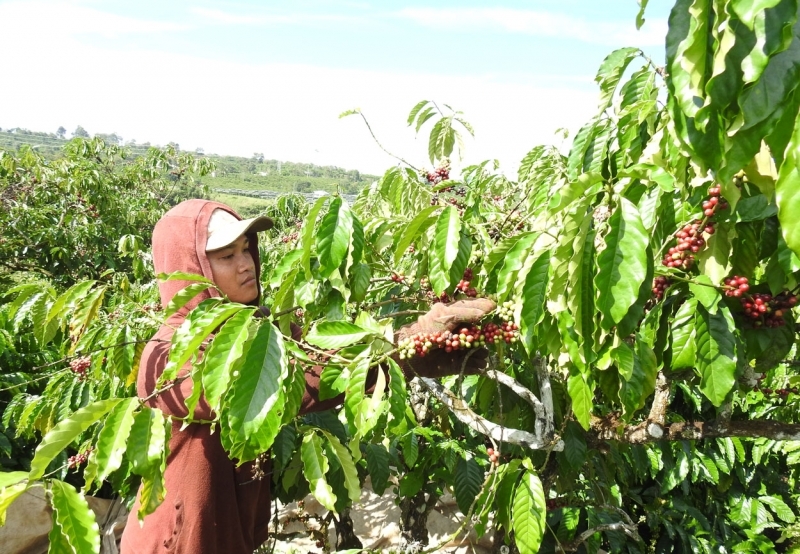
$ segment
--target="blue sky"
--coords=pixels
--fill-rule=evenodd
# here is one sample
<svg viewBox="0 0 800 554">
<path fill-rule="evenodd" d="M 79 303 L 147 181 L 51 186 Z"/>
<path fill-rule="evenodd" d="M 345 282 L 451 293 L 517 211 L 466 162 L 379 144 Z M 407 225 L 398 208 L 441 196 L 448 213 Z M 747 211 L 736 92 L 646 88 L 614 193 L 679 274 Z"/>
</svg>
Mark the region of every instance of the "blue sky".
<svg viewBox="0 0 800 554">
<path fill-rule="evenodd" d="M 406 114 L 418 100 L 429 99 L 455 106 L 476 128 L 476 138 L 468 141 L 464 164 L 495 157 L 510 171 L 529 148 L 543 142 L 559 143 L 556 128 L 574 130 L 593 113 L 598 90 L 592 80 L 605 55 L 620 46 L 639 46 L 656 61 L 661 61 L 670 0 L 650 0 L 643 29 L 637 32 L 634 22 L 638 7 L 636 0 L 374 2 L 315 0 L 289 2 L 141 1 L 25 1 L 0 1 L 0 57 L 8 85 L 0 93 L 0 126 L 53 131 L 61 124 L 71 132 L 79 123 L 91 132 L 116 132 L 125 138 L 162 144 L 176 140 L 184 149 L 204 148 L 206 152 L 246 155 L 262 151 L 268 158 L 336 165 L 380 173 L 394 162 L 372 142 L 364 125 L 355 118 L 338 120 L 338 113 L 357 106 L 364 111 L 382 142 L 391 150 L 425 166 L 425 142 L 405 126 Z"/>
</svg>

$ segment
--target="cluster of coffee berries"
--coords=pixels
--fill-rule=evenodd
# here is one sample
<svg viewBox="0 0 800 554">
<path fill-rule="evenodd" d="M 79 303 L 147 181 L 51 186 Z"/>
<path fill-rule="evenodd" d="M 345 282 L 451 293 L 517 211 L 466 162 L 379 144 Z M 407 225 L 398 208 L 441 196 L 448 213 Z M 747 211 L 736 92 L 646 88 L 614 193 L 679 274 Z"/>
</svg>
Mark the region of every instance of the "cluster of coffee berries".
<svg viewBox="0 0 800 554">
<path fill-rule="evenodd" d="M 752 390 L 761 392 L 765 395 L 774 395 L 781 398 L 786 398 L 789 394 L 793 394 L 797 395 L 800 391 L 799 387 L 783 388 L 774 389 L 767 387 L 763 387 L 755 386 Z M 759 384 L 762 379 L 759 379 Z"/>
<path fill-rule="evenodd" d="M 737 276 L 733 276 L 724 280 L 725 290 L 724 292 L 727 297 L 740 297 L 749 291 L 749 282 L 747 278 L 742 276 Z"/>
<path fill-rule="evenodd" d="M 546 507 L 548 511 L 559 509 L 567 506 L 567 501 L 564 499 L 547 499 L 546 502 Z"/>
<path fill-rule="evenodd" d="M 499 450 L 495 451 L 492 447 L 487 448 L 487 453 L 490 463 L 496 466 L 499 466 L 500 454 Z"/>
<path fill-rule="evenodd" d="M 709 198 L 701 204 L 706 218 L 709 218 L 715 215 L 717 209 L 723 210 L 729 207 L 728 203 L 720 197 L 721 191 L 721 185 L 717 185 L 709 188 L 708 190 Z"/>
<path fill-rule="evenodd" d="M 163 310 L 163 307 L 159 301 L 156 302 L 152 304 L 146 304 L 142 306 L 142 310 L 145 312 L 159 312 Z"/>
<path fill-rule="evenodd" d="M 452 332 L 447 331 L 428 333 L 417 333 L 398 342 L 400 360 L 409 359 L 415 356 L 423 357 L 435 349 L 443 349 L 446 353 L 485 346 L 487 344 L 495 344 L 502 341 L 509 344 L 517 341 L 519 336 L 519 328 L 517 324 L 511 321 L 504 321 L 500 324 L 489 322 L 480 327 L 473 325 L 461 327 Z"/>
<path fill-rule="evenodd" d="M 415 253 L 416 249 L 414 245 L 412 244 L 408 246 L 407 251 L 408 253 L 413 254 Z"/>
<path fill-rule="evenodd" d="M 741 297 L 740 300 L 746 316 L 751 319 L 754 327 L 765 327 L 770 328 L 781 327 L 787 323 L 783 316 L 797 304 L 797 297 L 792 294 L 786 293 L 782 293 L 774 297 L 768 293 L 758 293 L 744 297 Z"/>
<path fill-rule="evenodd" d="M 393 282 L 398 283 L 404 283 L 406 279 L 405 274 L 401 272 L 392 273 L 392 274 L 390 278 Z"/>
<path fill-rule="evenodd" d="M 435 349 L 442 349 L 449 353 L 451 352 L 485 345 L 485 340 L 481 330 L 476 325 L 459 328 L 454 332 L 448 331 L 428 333 L 417 333 L 398 342 L 400 360 L 407 359 L 417 356 L 423 357 Z"/>
<path fill-rule="evenodd" d="M 663 297 L 666 290 L 671 284 L 671 280 L 665 276 L 655 276 L 653 283 L 652 292 L 655 298 L 656 302 L 660 301 Z"/>
<path fill-rule="evenodd" d="M 456 290 L 460 291 L 469 297 L 477 297 L 477 290 L 473 287 L 470 286 L 471 282 L 473 278 L 473 272 L 471 268 L 467 267 L 464 272 L 462 278 L 456 286 Z"/>
<path fill-rule="evenodd" d="M 89 454 L 93 451 L 93 447 L 89 446 L 86 450 L 68 458 L 68 468 L 73 469 L 87 462 Z"/>
<path fill-rule="evenodd" d="M 508 344 L 516 342 L 519 337 L 519 325 L 510 320 L 509 321 L 505 321 L 498 325 L 490 322 L 483 326 L 482 331 L 486 344 L 494 344 L 503 341 Z"/>
<path fill-rule="evenodd" d="M 295 317 L 299 319 L 303 319 L 304 315 L 305 315 L 303 310 L 298 308 L 299 309 L 295 310 Z"/>
<path fill-rule="evenodd" d="M 286 235 L 284 235 L 281 239 L 282 242 L 285 243 L 293 242 L 297 240 L 299 236 L 297 232 L 293 232 L 293 233 Z"/>
<path fill-rule="evenodd" d="M 298 219 L 296 219 L 294 224 L 296 229 L 301 229 L 303 224 L 302 220 Z"/>
<path fill-rule="evenodd" d="M 685 270 L 691 268 L 695 261 L 694 254 L 700 251 L 706 242 L 702 235 L 705 233 L 709 235 L 713 234 L 715 229 L 713 223 L 709 222 L 704 225 L 699 221 L 693 221 L 685 226 L 674 235 L 678 240 L 677 245 L 670 248 L 661 263 L 668 267 L 679 268 Z"/>
<path fill-rule="evenodd" d="M 439 167 L 433 171 L 428 171 L 425 176 L 428 182 L 434 185 L 441 183 L 443 181 L 449 180 L 450 162 L 445 160 L 443 164 Z"/>
<path fill-rule="evenodd" d="M 419 281 L 419 285 L 421 290 L 430 291 L 431 287 L 429 279 L 427 276 L 422 276 Z"/>
<path fill-rule="evenodd" d="M 88 378 L 87 371 L 91 364 L 91 358 L 87 356 L 83 356 L 72 359 L 69 364 L 70 369 L 74 374 L 78 376 L 79 380 L 83 381 Z"/>
<path fill-rule="evenodd" d="M 515 306 L 514 302 L 509 300 L 498 306 L 496 310 L 498 317 L 505 322 L 513 321 L 514 317 L 514 310 Z"/>
</svg>

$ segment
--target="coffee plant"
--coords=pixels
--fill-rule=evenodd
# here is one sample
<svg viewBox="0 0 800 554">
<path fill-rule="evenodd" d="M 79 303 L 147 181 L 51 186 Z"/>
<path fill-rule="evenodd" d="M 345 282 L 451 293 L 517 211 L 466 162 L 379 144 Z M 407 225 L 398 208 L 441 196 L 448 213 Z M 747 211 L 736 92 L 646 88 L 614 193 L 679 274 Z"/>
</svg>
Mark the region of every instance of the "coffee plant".
<svg viewBox="0 0 800 554">
<path fill-rule="evenodd" d="M 578 131 L 567 156 L 547 145 L 531 149 L 512 178 L 490 161 L 453 171 L 449 161 L 460 142 L 455 123 L 472 132 L 459 113 L 423 100 L 407 118 L 418 133 L 430 122 L 428 158 L 437 170 L 420 170 L 403 159 L 349 204 L 338 196 L 321 198 L 308 209 L 283 201 L 291 216 L 262 243 L 263 284 L 274 321 L 254 317 L 255 309 L 216 298 L 202 302 L 175 336 L 160 389 L 191 378 L 195 392 L 187 401 L 188 414 L 203 393 L 216 414 L 213 424 L 231 458 L 244 462 L 271 453 L 273 493 L 284 502 L 313 493 L 337 525 L 344 523 L 367 475 L 375 492 L 396 494 L 408 543 L 427 544 L 426 517 L 441 495 L 452 491 L 468 527 L 520 552 L 796 552 L 800 550 L 800 401 L 796 329 L 800 242 L 800 29 L 797 1 L 677 0 L 670 16 L 664 67 L 657 66 L 638 48 L 623 48 L 610 53 L 596 74 L 601 96 L 595 116 Z M 0 513 L 29 487 L 45 486 L 54 508 L 52 551 L 97 552 L 100 534 L 82 496 L 106 484 L 129 499 L 143 482 L 140 517 L 145 518 L 162 501 L 169 428 L 162 413 L 143 406 L 132 390 L 142 343 L 163 320 L 212 284 L 200 277 L 160 275 L 189 284 L 170 304 L 156 311 L 154 283 L 143 277 L 125 289 L 106 282 L 45 279 L 8 289 L 0 313 L 0 354 L 4 361 L 3 436 L 38 444 L 31 459 L 17 458 L 12 472 L 0 473 Z M 448 334 L 427 333 L 395 343 L 395 332 L 434 304 L 474 296 L 492 296 L 499 308 L 484 321 Z M 487 368 L 436 379 L 418 376 L 408 382 L 398 362 L 448 349 L 486 356 Z M 343 397 L 339 410 L 297 417 L 307 365 L 322 365 L 321 398 Z M 205 342 L 207 350 L 188 375 L 179 371 Z M 302 325 L 304 340 L 291 340 L 290 323 Z M 20 361 L 21 352 L 37 352 L 30 363 Z"/>
</svg>

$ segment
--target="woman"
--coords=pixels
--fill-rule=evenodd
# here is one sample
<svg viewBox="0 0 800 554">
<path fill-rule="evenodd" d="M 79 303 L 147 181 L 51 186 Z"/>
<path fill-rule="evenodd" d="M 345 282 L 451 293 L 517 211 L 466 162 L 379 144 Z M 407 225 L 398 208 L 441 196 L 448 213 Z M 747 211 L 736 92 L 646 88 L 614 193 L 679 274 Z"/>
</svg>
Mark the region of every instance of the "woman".
<svg viewBox="0 0 800 554">
<path fill-rule="evenodd" d="M 154 398 L 150 397 L 167 362 L 172 335 L 193 308 L 203 300 L 219 294 L 215 289 L 207 289 L 169 318 L 147 345 L 141 359 L 137 386 L 139 397 L 147 399 L 148 405 L 174 417 L 164 478 L 166 493 L 164 502 L 140 524 L 137 518 L 138 498 L 130 513 L 121 544 L 121 554 L 179 553 L 184 554 L 250 554 L 266 540 L 270 513 L 270 479 L 253 480 L 253 462 L 237 466 L 222 448 L 218 433 L 212 434 L 210 425 L 193 422 L 181 430 L 182 418 L 188 415 L 184 400 L 191 395 L 192 383 L 190 378 Z M 230 207 L 217 202 L 196 199 L 182 202 L 166 213 L 156 225 L 153 234 L 153 258 L 156 273 L 186 272 L 202 275 L 212 280 L 231 301 L 258 306 L 261 299 L 260 270 L 257 233 L 271 228 L 274 222 L 265 217 L 243 220 Z M 460 322 L 475 321 L 495 307 L 489 299 L 446 306 L 439 304 L 415 324 L 400 331 L 407 335 L 421 330 L 452 329 Z M 438 355 L 403 364 L 406 373 L 436 376 L 459 371 L 461 365 L 458 357 Z M 319 401 L 318 390 L 321 367 L 306 369 L 307 386 L 300 413 L 329 409 L 341 403 L 341 398 Z M 162 305 L 166 306 L 175 295 L 189 283 L 170 279 L 159 284 Z M 212 420 L 213 415 L 208 404 L 201 398 L 193 415 L 195 419 Z M 180 375 L 185 375 L 191 370 L 188 363 Z M 300 329 L 295 327 L 293 334 L 298 340 Z"/>
</svg>

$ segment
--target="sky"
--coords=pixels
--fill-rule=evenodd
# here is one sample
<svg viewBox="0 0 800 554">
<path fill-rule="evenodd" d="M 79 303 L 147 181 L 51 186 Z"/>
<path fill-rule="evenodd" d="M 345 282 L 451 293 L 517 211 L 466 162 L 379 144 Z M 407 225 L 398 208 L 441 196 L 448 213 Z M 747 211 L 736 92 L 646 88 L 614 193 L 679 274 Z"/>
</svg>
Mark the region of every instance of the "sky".
<svg viewBox="0 0 800 554">
<path fill-rule="evenodd" d="M 662 63 L 670 0 L 649 0 L 642 29 L 636 31 L 637 0 L 482 0 L 396 1 L 296 0 L 292 1 L 136 0 L 0 1 L 0 80 L 0 127 L 52 132 L 62 125 L 70 134 L 79 124 L 91 133 L 118 133 L 123 139 L 162 145 L 176 141 L 184 151 L 201 148 L 207 153 L 250 156 L 257 152 L 269 159 L 331 165 L 379 175 L 397 162 L 378 146 L 360 117 L 338 118 L 344 110 L 361 109 L 382 147 L 419 168 L 431 167 L 427 155 L 428 126 L 418 134 L 405 122 L 412 107 L 422 99 L 454 107 L 475 128 L 475 138 L 466 137 L 463 160 L 453 159 L 454 167 L 496 158 L 504 169 L 513 172 L 524 154 L 538 144 L 570 145 L 559 128 L 573 133 L 597 111 L 598 91 L 594 78 L 603 59 L 616 48 L 636 45 L 657 63 Z"/>
</svg>

